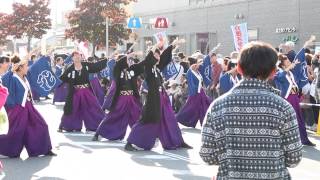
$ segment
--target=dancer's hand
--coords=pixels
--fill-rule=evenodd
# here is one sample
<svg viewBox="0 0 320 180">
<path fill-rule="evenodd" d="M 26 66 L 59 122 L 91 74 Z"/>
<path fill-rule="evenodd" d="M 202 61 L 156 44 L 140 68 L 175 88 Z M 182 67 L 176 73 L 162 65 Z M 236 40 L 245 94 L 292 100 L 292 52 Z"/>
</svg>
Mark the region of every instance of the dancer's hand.
<svg viewBox="0 0 320 180">
<path fill-rule="evenodd" d="M 214 53 L 220 48 L 221 44 L 222 43 L 218 43 L 217 46 L 216 46 L 209 52 L 210 58 L 213 53 Z"/>
<path fill-rule="evenodd" d="M 300 62 L 297 58 L 293 63 L 292 62 L 286 70 L 287 72 L 295 68 L 296 65 L 300 63 Z"/>
<path fill-rule="evenodd" d="M 310 47 L 308 46 L 312 46 L 313 42 L 316 40 L 316 36 L 312 35 L 311 36 L 309 40 L 305 42 L 304 47 L 305 48 Z"/>
<path fill-rule="evenodd" d="M 185 39 L 180 39 L 176 38 L 172 43 L 173 46 L 176 46 L 180 44 L 184 44 L 186 42 Z"/>
</svg>

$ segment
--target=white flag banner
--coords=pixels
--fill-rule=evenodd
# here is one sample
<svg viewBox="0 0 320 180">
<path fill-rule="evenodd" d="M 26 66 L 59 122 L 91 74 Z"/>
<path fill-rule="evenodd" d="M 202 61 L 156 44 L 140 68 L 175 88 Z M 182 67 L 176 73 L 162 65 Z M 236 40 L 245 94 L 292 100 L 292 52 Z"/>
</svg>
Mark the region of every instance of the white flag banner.
<svg viewBox="0 0 320 180">
<path fill-rule="evenodd" d="M 239 24 L 232 26 L 231 27 L 233 35 L 234 42 L 235 48 L 235 50 L 239 52 L 242 48 L 244 45 L 248 43 L 248 34 L 247 23 L 241 23 L 243 24 Z"/>
<path fill-rule="evenodd" d="M 161 42 L 162 40 L 164 43 L 164 50 L 167 46 L 168 48 L 168 41 L 167 36 L 165 31 L 161 32 L 159 32 L 155 34 L 154 35 L 155 38 L 157 43 Z"/>
</svg>

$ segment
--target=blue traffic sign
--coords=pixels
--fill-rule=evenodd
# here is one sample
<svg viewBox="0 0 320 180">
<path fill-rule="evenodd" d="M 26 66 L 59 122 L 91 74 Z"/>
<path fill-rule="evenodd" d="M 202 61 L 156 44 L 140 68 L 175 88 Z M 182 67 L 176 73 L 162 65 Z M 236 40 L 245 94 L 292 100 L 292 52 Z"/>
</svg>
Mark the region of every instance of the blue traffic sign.
<svg viewBox="0 0 320 180">
<path fill-rule="evenodd" d="M 127 25 L 129 29 L 137 29 L 142 27 L 142 22 L 141 18 L 136 17 L 132 17 L 128 19 L 128 23 Z"/>
</svg>

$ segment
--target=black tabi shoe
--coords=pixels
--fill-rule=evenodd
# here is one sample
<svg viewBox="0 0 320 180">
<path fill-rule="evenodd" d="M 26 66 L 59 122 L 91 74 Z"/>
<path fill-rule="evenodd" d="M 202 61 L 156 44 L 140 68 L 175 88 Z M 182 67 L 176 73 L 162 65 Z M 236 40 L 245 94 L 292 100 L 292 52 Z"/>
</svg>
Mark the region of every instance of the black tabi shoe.
<svg viewBox="0 0 320 180">
<path fill-rule="evenodd" d="M 57 154 L 56 154 L 51 151 L 50 151 L 45 155 L 48 156 L 57 156 Z"/>
<path fill-rule="evenodd" d="M 183 142 L 181 146 L 181 148 L 189 149 L 193 149 L 193 147 L 184 142 Z"/>
<path fill-rule="evenodd" d="M 96 133 L 92 139 L 92 141 L 98 141 L 99 139 L 99 135 L 97 134 Z"/>
<path fill-rule="evenodd" d="M 57 132 L 62 133 L 63 131 L 63 129 L 59 128 L 57 131 Z"/>
<path fill-rule="evenodd" d="M 128 151 L 138 151 L 138 149 L 137 149 L 134 147 L 133 147 L 131 143 L 127 143 L 125 146 L 125 150 Z"/>
</svg>

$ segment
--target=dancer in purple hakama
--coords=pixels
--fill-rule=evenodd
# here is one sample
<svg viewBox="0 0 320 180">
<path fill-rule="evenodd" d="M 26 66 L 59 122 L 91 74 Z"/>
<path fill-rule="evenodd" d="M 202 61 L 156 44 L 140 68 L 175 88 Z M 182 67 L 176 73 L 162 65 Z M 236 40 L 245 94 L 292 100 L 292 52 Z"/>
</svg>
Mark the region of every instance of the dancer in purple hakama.
<svg viewBox="0 0 320 180">
<path fill-rule="evenodd" d="M 13 65 L 12 72 L 8 72 L 3 78 L 3 82 L 5 86 L 9 89 L 9 94 L 8 98 L 6 102 L 6 107 L 8 115 L 9 121 L 9 131 L 7 135 L 0 135 L 0 154 L 5 156 L 12 157 L 19 157 L 24 147 L 25 147 L 30 157 L 33 157 L 43 155 L 49 155 L 51 156 L 56 155 L 51 151 L 52 147 L 47 124 L 37 110 L 33 106 L 31 91 L 30 86 L 26 77 L 28 69 L 28 65 L 27 61 L 21 61 L 18 57 L 14 57 L 12 60 Z"/>
<path fill-rule="evenodd" d="M 162 54 L 161 54 L 159 49 L 153 48 L 148 54 L 143 63 L 144 67 L 146 82 L 149 89 L 145 106 L 144 106 L 141 120 L 134 125 L 125 145 L 125 149 L 129 151 L 133 151 L 138 150 L 132 145 L 135 145 L 143 149 L 148 150 L 152 149 L 154 145 L 157 137 L 159 138 L 164 149 L 171 150 L 179 148 L 192 148 L 184 142 L 183 138 L 174 114 L 169 98 L 164 89 L 162 85 L 163 81 L 160 72 L 171 62 L 172 58 L 172 53 L 173 47 L 182 41 L 176 40 L 168 48 L 164 50 Z M 162 41 L 158 47 L 163 47 Z"/>
<path fill-rule="evenodd" d="M 284 54 L 279 54 L 278 58 L 280 63 L 279 64 L 279 70 L 275 76 L 274 81 L 277 87 L 281 92 L 281 96 L 285 98 L 293 107 L 295 111 L 297 116 L 300 135 L 301 141 L 303 145 L 312 146 L 316 145 L 310 141 L 306 130 L 305 123 L 300 104 L 299 92 L 302 92 L 304 94 L 308 94 L 310 91 L 310 86 L 306 72 L 306 67 L 305 50 L 307 47 L 312 45 L 315 38 L 313 35 L 309 40 L 305 42 L 304 47 L 296 55 L 293 50 L 289 51 L 286 55 Z"/>
<path fill-rule="evenodd" d="M 201 65 L 202 65 L 202 60 L 197 63 L 192 65 L 187 72 L 188 92 L 189 96 L 186 103 L 177 114 L 176 117 L 177 121 L 183 125 L 188 127 L 192 127 L 195 128 L 198 122 L 199 120 L 202 127 L 203 120 L 211 101 L 210 101 L 209 97 L 206 96 L 202 87 L 202 82 L 203 80 L 201 75 L 198 70 Z"/>
<path fill-rule="evenodd" d="M 58 132 L 67 131 L 81 131 L 83 122 L 85 126 L 87 131 L 95 131 L 105 115 L 97 99 L 94 95 L 90 87 L 89 82 L 89 73 L 96 73 L 100 71 L 106 67 L 107 60 L 103 60 L 96 63 L 90 63 L 82 62 L 80 53 L 74 52 L 72 54 L 73 64 L 69 67 L 65 71 L 60 78 L 63 82 L 68 83 L 69 87 L 68 97 L 67 97 L 65 106 L 64 107 L 64 113 L 62 117 Z"/>
<path fill-rule="evenodd" d="M 114 75 L 115 89 L 115 94 L 113 97 L 111 105 L 111 111 L 107 114 L 105 119 L 100 124 L 92 141 L 97 141 L 99 136 L 99 135 L 107 139 L 112 140 L 122 140 L 125 136 L 128 125 L 131 127 L 137 122 L 140 117 L 142 110 L 142 106 L 139 100 L 139 94 L 137 86 L 137 78 L 143 71 L 143 67 L 142 63 L 134 64 L 129 67 L 128 58 L 127 56 L 119 56 L 118 60 L 115 66 L 113 71 Z"/>
<path fill-rule="evenodd" d="M 296 114 L 298 121 L 300 136 L 302 144 L 310 146 L 315 146 L 315 144 L 311 142 L 308 138 L 304 119 L 302 115 L 302 111 L 300 107 L 299 88 L 297 81 L 297 80 L 298 75 L 294 73 L 300 72 L 301 73 L 302 71 L 296 69 L 302 67 L 300 66 L 296 66 L 301 62 L 297 61 L 291 63 L 287 57 L 286 55 L 280 54 L 279 57 L 280 62 L 279 67 L 281 68 L 277 73 L 274 79 L 275 82 L 277 86 L 277 88 L 281 90 L 281 94 L 293 107 L 296 113 Z"/>
</svg>

